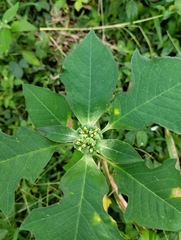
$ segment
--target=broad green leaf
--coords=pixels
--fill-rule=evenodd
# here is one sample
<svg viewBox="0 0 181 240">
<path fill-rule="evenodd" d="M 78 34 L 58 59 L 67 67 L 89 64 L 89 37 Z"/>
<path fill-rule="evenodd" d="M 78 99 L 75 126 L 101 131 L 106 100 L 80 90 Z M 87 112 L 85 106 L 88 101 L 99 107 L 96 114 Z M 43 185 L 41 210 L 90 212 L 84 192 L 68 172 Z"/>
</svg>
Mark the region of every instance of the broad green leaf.
<svg viewBox="0 0 181 240">
<path fill-rule="evenodd" d="M 2 21 L 6 23 L 10 22 L 14 17 L 16 14 L 18 10 L 19 6 L 19 2 L 18 1 L 15 5 L 10 8 L 3 14 Z"/>
<path fill-rule="evenodd" d="M 24 19 L 22 19 L 18 21 L 14 21 L 11 25 L 11 28 L 12 32 L 21 32 L 32 31 L 36 31 L 37 29 L 37 28 L 26 20 Z"/>
<path fill-rule="evenodd" d="M 40 62 L 38 58 L 36 57 L 34 53 L 30 51 L 25 50 L 21 52 L 23 53 L 22 54 L 23 58 L 27 61 L 27 63 L 31 64 L 35 66 L 40 66 Z"/>
<path fill-rule="evenodd" d="M 132 59 L 132 68 L 134 80 L 134 84 L 131 90 L 126 93 L 121 94 L 116 97 L 114 102 L 109 124 L 105 129 L 115 128 L 134 129 L 138 130 L 144 128 L 145 125 L 149 123 L 156 123 L 162 126 L 178 133 L 181 133 L 181 77 L 180 73 L 181 65 L 181 58 L 169 58 L 171 57 L 155 58 L 149 60 L 143 57 L 136 50 Z"/>
<path fill-rule="evenodd" d="M 27 110 L 32 121 L 36 128 L 41 127 L 56 125 L 66 124 L 69 117 L 70 117 L 71 111 L 69 106 L 66 101 L 64 96 L 59 94 L 57 94 L 47 89 L 31 85 L 25 84 L 23 87 L 24 95 L 25 97 Z"/>
<path fill-rule="evenodd" d="M 65 126 L 59 125 L 55 125 L 53 126 L 49 126 L 36 129 L 43 135 L 49 139 L 55 142 L 64 143 L 69 142 L 73 142 L 78 136 L 75 130 L 72 129 Z"/>
<path fill-rule="evenodd" d="M 113 240 L 123 239 L 119 233 L 115 221 L 103 210 L 103 197 L 106 193 L 108 189 L 105 179 L 102 174 L 98 169 L 93 159 L 88 155 L 84 155 L 84 157 L 79 161 L 65 174 L 60 183 L 60 187 L 64 193 L 63 199 L 58 203 L 48 207 L 33 210 L 23 223 L 20 230 L 30 230 L 35 236 L 36 240 L 40 240 L 44 239 L 49 240 L 59 240 L 61 235 L 61 239 L 68 240 L 72 239 L 76 240 L 84 239 L 89 240 L 96 239 L 94 240 L 115 239 Z"/>
<path fill-rule="evenodd" d="M 113 139 L 106 139 L 108 140 L 103 140 L 99 141 L 100 153 L 106 158 L 115 162 L 115 163 L 128 164 L 143 161 L 143 160 L 135 150 L 128 144 L 119 140 Z"/>
<path fill-rule="evenodd" d="M 117 186 L 118 184 L 119 193 L 123 193 L 123 194 L 128 196 L 128 206 L 124 214 L 125 221 L 129 222 L 133 221 L 137 223 L 142 226 L 159 229 L 171 231 L 176 231 L 181 229 L 181 179 L 180 172 L 175 168 L 176 160 L 170 159 L 166 161 L 165 160 L 164 164 L 154 169 L 147 168 L 144 162 L 120 165 L 115 166 L 115 179 Z"/>
<path fill-rule="evenodd" d="M 118 75 L 118 71 L 117 66 L 110 51 L 102 44 L 93 31 L 91 31 L 79 45 L 75 50 L 66 57 L 64 61 L 63 66 L 64 71 L 60 77 L 66 88 L 67 96 L 68 101 L 74 113 L 81 123 L 82 124 L 87 124 L 93 125 L 99 118 L 105 110 L 112 97 L 115 88 Z"/>
<path fill-rule="evenodd" d="M 0 32 L 0 49 L 2 49 L 2 52 L 6 54 L 8 53 L 11 43 L 12 39 L 11 33 L 9 29 L 5 28 L 3 28 Z"/>
<path fill-rule="evenodd" d="M 31 181 L 35 180 L 49 160 L 54 151 L 58 148 L 58 144 L 53 143 L 47 139 L 41 136 L 37 133 L 32 131 L 25 128 L 21 128 L 17 134 L 13 136 L 9 136 L 3 133 L 0 133 L 0 209 L 7 215 L 9 214 L 12 208 L 14 201 L 14 192 L 17 185 L 20 179 L 25 178 Z"/>
</svg>

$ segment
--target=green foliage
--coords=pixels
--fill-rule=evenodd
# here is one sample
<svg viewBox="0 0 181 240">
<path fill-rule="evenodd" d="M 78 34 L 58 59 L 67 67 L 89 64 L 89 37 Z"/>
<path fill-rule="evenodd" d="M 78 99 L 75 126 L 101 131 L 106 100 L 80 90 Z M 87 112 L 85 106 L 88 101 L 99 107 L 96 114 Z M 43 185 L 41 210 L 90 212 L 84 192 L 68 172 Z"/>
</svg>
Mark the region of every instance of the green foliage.
<svg viewBox="0 0 181 240">
<path fill-rule="evenodd" d="M 13 1 L 14 4 L 6 3 L 3 1 L 0 5 L 0 73 L 0 126 L 1 130 L 9 134 L 15 133 L 18 130 L 19 126 L 24 126 L 31 125 L 31 122 L 27 119 L 27 115 L 24 108 L 24 100 L 22 92 L 22 83 L 31 82 L 39 82 L 40 85 L 45 85 L 49 84 L 50 80 L 48 76 L 43 78 L 42 75 L 49 72 L 44 67 L 42 62 L 45 60 L 49 51 L 48 40 L 48 35 L 44 33 L 38 33 L 37 30 L 42 19 L 41 15 L 38 21 L 32 23 L 32 17 L 28 16 L 31 12 L 32 2 L 29 6 L 21 2 Z M 53 72 L 49 67 L 49 71 Z"/>
<path fill-rule="evenodd" d="M 70 107 L 69 106 L 66 101 L 65 97 L 63 95 L 59 95 L 50 91 L 47 89 L 42 88 L 31 85 L 24 85 L 23 89 L 27 105 L 26 105 L 30 115 L 32 121 L 36 128 L 41 127 L 63 124 L 67 124 L 66 123 L 71 113 Z"/>
<path fill-rule="evenodd" d="M 181 197 L 180 170 L 175 169 L 176 159 L 168 159 L 160 166 L 149 168 L 147 163 L 139 155 L 132 146 L 118 139 L 105 138 L 107 131 L 114 128 L 133 130 L 141 129 L 150 122 L 156 123 L 169 129 L 179 132 L 179 126 L 180 107 L 179 103 L 181 94 L 179 89 L 180 79 L 178 72 L 181 62 L 179 58 L 157 58 L 148 60 L 135 51 L 131 64 L 134 76 L 134 84 L 128 92 L 113 96 L 116 80 L 118 76 L 116 64 L 110 52 L 99 40 L 92 30 L 76 49 L 66 57 L 63 66 L 63 72 L 60 77 L 65 85 L 67 94 L 66 96 L 52 92 L 46 89 L 27 84 L 23 86 L 27 110 L 37 131 L 32 131 L 22 127 L 16 135 L 10 137 L 1 132 L 0 157 L 0 207 L 6 216 L 13 210 L 14 192 L 17 184 L 22 178 L 34 181 L 38 176 L 51 157 L 54 152 L 60 152 L 65 145 L 73 151 L 73 147 L 83 154 L 79 155 L 75 152 L 75 159 L 61 180 L 59 188 L 63 191 L 63 197 L 58 203 L 33 210 L 21 225 L 21 230 L 30 230 L 37 239 L 59 239 L 61 235 L 63 239 L 123 239 L 127 236 L 122 233 L 121 228 L 103 208 L 107 209 L 103 200 L 108 191 L 105 177 L 109 180 L 114 192 L 116 201 L 119 207 L 119 213 L 123 215 L 122 220 L 127 225 L 125 232 L 134 238 L 138 237 L 138 233 L 131 224 L 128 231 L 129 222 L 140 228 L 143 226 L 149 229 L 141 233 L 140 239 L 159 239 L 158 235 L 154 234 L 149 228 L 162 229 L 166 231 L 180 231 L 181 211 L 180 207 Z M 101 130 L 100 117 L 106 110 L 109 102 L 111 106 L 110 118 L 106 127 Z M 137 144 L 147 144 L 147 136 L 141 130 L 137 135 Z M 95 163 L 101 159 L 103 163 L 103 175 Z M 112 176 L 107 167 L 108 163 Z"/>
<path fill-rule="evenodd" d="M 17 12 L 19 7 L 19 3 L 17 2 L 15 5 L 10 8 L 4 13 L 2 18 L 2 22 L 7 23 L 11 21 L 12 21 L 15 16 Z"/>
<path fill-rule="evenodd" d="M 21 85 L 27 83 L 51 89 L 57 93 L 65 93 L 64 87 L 58 78 L 64 57 L 68 51 L 75 48 L 85 35 L 83 31 L 76 30 L 70 33 L 69 28 L 90 27 L 99 27 L 100 31 L 95 30 L 99 37 L 102 37 L 104 44 L 109 47 L 118 65 L 119 74 L 114 94 L 125 92 L 132 88 L 133 81 L 131 71 L 132 66 L 130 61 L 135 49 L 138 48 L 140 53 L 147 58 L 159 56 L 180 56 L 180 30 L 179 1 L 156 1 L 150 0 L 132 1 L 128 0 L 106 1 L 99 1 L 91 0 L 86 3 L 82 1 L 50 0 L 46 1 L 42 0 L 37 1 L 33 0 L 28 2 L 12 0 L 12 1 L 0 1 L 0 11 L 1 27 L 0 36 L 2 43 L 0 57 L 0 129 L 9 135 L 15 134 L 21 125 L 35 128 L 25 110 L 25 104 Z M 127 162 L 139 163 L 143 158 L 148 168 L 155 169 L 165 162 L 169 158 L 177 158 L 177 169 L 178 167 L 178 160 L 181 154 L 180 136 L 156 124 L 148 124 L 141 130 L 112 129 L 105 131 L 105 126 L 110 120 L 110 110 L 111 104 L 105 109 L 103 114 L 99 119 L 97 127 L 103 130 L 103 139 L 99 144 L 103 149 L 96 157 L 97 146 L 92 156 L 106 177 L 109 187 L 109 197 L 103 197 L 103 204 L 105 209 L 115 220 L 119 229 L 126 239 L 136 240 L 140 238 L 151 239 L 175 240 L 180 238 L 180 231 L 174 232 L 143 228 L 134 222 L 126 223 L 119 205 L 124 213 L 126 204 L 120 205 L 120 199 L 116 191 L 115 185 L 111 178 L 111 174 L 115 178 L 115 167 L 112 162 L 121 159 L 123 164 Z M 55 204 L 62 199 L 62 194 L 58 187 L 61 178 L 68 170 L 82 158 L 82 153 L 71 146 L 77 147 L 76 142 L 78 129 L 82 128 L 73 114 L 71 119 L 70 112 L 67 121 L 61 125 L 56 125 L 36 127 L 38 133 L 56 143 L 60 144 L 61 148 L 58 148 L 41 172 L 34 183 L 23 179 L 19 181 L 15 191 L 15 203 L 10 214 L 6 216 L 0 211 L 0 238 L 7 240 L 16 239 L 34 239 L 33 235 L 27 231 L 19 231 L 19 225 L 33 209 Z M 64 31 L 39 31 L 39 27 L 64 27 Z M 8 17 L 13 19 L 7 23 L 2 22 L 3 16 L 11 8 L 15 10 Z M 87 147 L 90 153 L 91 145 L 95 142 L 85 138 Z M 124 27 L 115 27 L 114 24 L 121 24 L 131 21 L 131 25 Z M 105 162 L 99 159 L 107 159 L 110 173 L 106 169 Z M 127 196 L 123 195 L 124 199 L 129 202 Z M 128 11 L 129 7 L 132 3 L 132 10 Z M 79 9 L 75 9 L 77 2 Z M 106 25 L 109 25 L 109 29 L 105 29 Z M 26 85 L 27 89 L 33 85 Z M 13 26 L 17 31 L 12 31 Z M 130 146 L 131 144 L 137 152 Z"/>
<path fill-rule="evenodd" d="M 155 58 L 149 61 L 143 57 L 136 51 L 135 52 L 132 59 L 132 66 L 133 76 L 135 80 L 131 91 L 126 94 L 117 95 L 114 101 L 112 109 L 111 116 L 109 124 L 105 129 L 118 128 L 133 129 L 138 130 L 145 127 L 144 126 L 149 123 L 156 123 L 176 132 L 179 133 L 181 128 L 179 117 L 181 113 L 181 106 L 179 109 L 180 101 L 180 93 L 179 89 L 180 83 L 179 75 L 181 63 L 179 58 L 170 59 L 172 58 Z M 171 111 L 165 111 L 168 107 Z"/>
<path fill-rule="evenodd" d="M 179 15 L 181 15 L 181 2 L 179 0 L 175 0 L 174 4 L 177 12 L 178 12 Z"/>
<path fill-rule="evenodd" d="M 110 52 L 97 38 L 94 39 L 94 35 L 84 38 L 84 41 L 78 46 L 76 50 L 67 57 L 64 62 L 63 67 L 64 70 L 62 76 L 61 74 L 61 79 L 64 84 L 66 88 L 67 95 L 67 99 L 74 113 L 77 117 L 82 125 L 86 124 L 90 125 L 94 125 L 105 110 L 106 106 L 110 101 L 115 88 L 118 75 L 117 65 L 114 61 Z M 78 95 L 77 92 L 81 91 L 82 94 Z M 95 40 L 91 40 L 91 36 L 93 39 Z"/>
<path fill-rule="evenodd" d="M 3 176 L 3 179 L 1 179 L 0 188 L 0 204 L 2 209 L 6 215 L 8 215 L 13 205 L 14 197 L 14 191 L 16 186 L 20 179 L 25 178 L 34 181 L 40 173 L 43 168 L 47 163 L 55 150 L 57 149 L 58 145 L 56 145 L 41 136 L 35 132 L 31 131 L 26 128 L 21 128 L 17 134 L 13 136 L 8 136 L 2 133 L 0 137 L 1 149 L 1 163 L 0 161 L 1 167 L 1 176 Z M 37 162 L 37 158 L 39 158 L 42 160 Z"/>
<path fill-rule="evenodd" d="M 118 239 L 122 239 L 118 233 L 115 221 L 112 220 L 104 210 L 102 206 L 102 198 L 107 191 L 107 185 L 105 179 L 97 167 L 92 157 L 88 155 L 84 155 L 84 157 L 65 174 L 61 181 L 60 187 L 64 193 L 64 197 L 60 204 L 56 204 L 47 208 L 35 210 L 23 223 L 21 227 L 23 229 L 27 229 L 35 233 L 36 239 L 42 239 L 44 236 L 47 240 L 56 239 L 60 239 L 60 237 L 67 240 L 71 238 L 78 239 Z"/>
<path fill-rule="evenodd" d="M 89 0 L 75 0 L 74 6 L 77 11 L 81 11 L 79 10 L 84 6 L 82 5 L 88 3 Z"/>
<path fill-rule="evenodd" d="M 24 19 L 23 19 L 19 21 L 14 21 L 11 25 L 7 24 L 12 21 L 17 13 L 19 7 L 19 3 L 18 1 L 15 5 L 10 8 L 4 13 L 1 21 L 0 22 L 0 43 L 1 41 L 0 50 L 0 55 L 1 57 L 3 53 L 7 54 L 9 50 L 11 44 L 12 38 L 12 32 L 32 31 L 36 30 L 36 27 Z"/>
<path fill-rule="evenodd" d="M 137 1 L 130 0 L 132 1 L 127 2 L 126 5 L 126 14 L 129 20 L 130 22 L 131 20 L 131 22 L 137 18 L 138 14 L 138 6 L 136 2 Z"/>
<path fill-rule="evenodd" d="M 180 204 L 181 200 L 180 172 L 175 168 L 176 160 L 170 159 L 165 161 L 163 165 L 157 168 L 151 170 L 145 166 L 144 162 L 132 164 L 118 165 L 115 167 L 116 171 L 116 182 L 121 192 L 128 196 L 129 199 L 128 206 L 124 215 L 126 222 L 134 221 L 141 225 L 148 226 L 146 227 L 161 229 L 171 231 L 175 231 L 180 230 L 180 225 L 181 213 Z"/>
</svg>

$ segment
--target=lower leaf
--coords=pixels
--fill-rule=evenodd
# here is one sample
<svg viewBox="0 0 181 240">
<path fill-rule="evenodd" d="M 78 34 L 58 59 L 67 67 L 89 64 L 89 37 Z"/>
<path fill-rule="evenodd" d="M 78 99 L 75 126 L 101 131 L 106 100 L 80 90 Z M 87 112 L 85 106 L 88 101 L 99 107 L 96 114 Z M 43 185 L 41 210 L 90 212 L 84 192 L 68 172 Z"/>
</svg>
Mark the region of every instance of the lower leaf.
<svg viewBox="0 0 181 240">
<path fill-rule="evenodd" d="M 14 192 L 17 185 L 20 179 L 25 178 L 29 180 L 34 181 L 38 176 L 51 157 L 54 152 L 58 147 L 58 144 L 55 144 L 35 132 L 25 128 L 21 128 L 15 136 L 9 136 L 3 133 L 0 133 L 0 207 L 7 216 L 12 208 L 14 200 Z"/>
<path fill-rule="evenodd" d="M 147 168 L 144 162 L 136 163 L 132 164 L 118 165 L 116 167 L 116 178 L 115 178 L 119 191 L 120 192 L 128 196 L 128 206 L 124 214 L 125 218 L 127 222 L 133 221 L 138 223 L 138 224 L 146 227 L 159 229 L 171 231 L 176 231 L 181 229 L 181 179 L 180 172 L 175 168 L 176 160 L 170 159 L 166 161 L 165 160 L 164 164 L 154 169 Z"/>
<path fill-rule="evenodd" d="M 82 159 L 78 162 L 65 174 L 60 183 L 60 187 L 64 193 L 64 198 L 57 204 L 44 208 L 33 210 L 23 223 L 21 227 L 22 230 L 29 230 L 36 236 L 36 240 L 40 240 L 44 239 L 49 240 L 57 240 L 61 239 L 68 240 L 72 239 L 76 240 L 84 239 L 89 240 L 93 239 L 97 240 L 112 239 L 116 240 L 119 239 L 123 239 L 119 233 L 115 222 L 104 210 L 102 205 L 103 197 L 106 193 L 108 189 L 105 179 L 97 167 L 93 159 L 88 155 L 84 155 Z"/>
</svg>

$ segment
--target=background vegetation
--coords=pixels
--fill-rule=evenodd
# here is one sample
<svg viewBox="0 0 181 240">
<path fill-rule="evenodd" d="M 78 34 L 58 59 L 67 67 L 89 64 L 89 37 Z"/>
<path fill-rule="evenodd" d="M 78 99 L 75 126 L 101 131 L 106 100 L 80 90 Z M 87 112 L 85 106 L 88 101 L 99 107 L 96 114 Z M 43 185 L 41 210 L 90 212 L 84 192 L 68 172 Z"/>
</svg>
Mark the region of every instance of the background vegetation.
<svg viewBox="0 0 181 240">
<path fill-rule="evenodd" d="M 119 77 L 116 92 L 126 91 L 132 86 L 131 59 L 133 53 L 136 48 L 147 57 L 170 56 L 181 56 L 181 34 L 181 4 L 179 0 L 165 0 L 161 1 L 153 0 L 90 0 L 57 0 L 22 1 L 10 0 L 0 1 L 0 129 L 8 135 L 15 134 L 20 126 L 34 127 L 27 115 L 22 90 L 22 83 L 29 83 L 39 86 L 47 87 L 56 92 L 64 92 L 64 88 L 59 79 L 62 63 L 65 57 L 84 37 L 90 28 L 95 28 L 96 33 L 111 50 L 119 66 Z M 78 157 L 78 153 L 66 148 L 53 156 L 51 160 L 34 184 L 23 179 L 17 187 L 15 204 L 12 213 L 7 218 L 0 212 L 0 239 L 35 239 L 29 232 L 19 232 L 19 227 L 22 221 L 33 208 L 50 205 L 60 200 L 62 196 L 58 187 L 61 177 L 76 161 Z M 181 154 L 181 137 L 155 125 L 146 126 L 145 131 L 108 131 L 107 136 L 120 139 L 132 144 L 139 153 L 146 159 L 149 166 L 158 164 L 170 157 L 180 158 Z M 140 229 L 130 224 L 125 224 L 119 210 L 115 207 L 114 200 L 110 194 L 109 199 L 111 203 L 108 210 L 118 224 L 119 229 L 124 232 L 127 239 L 140 239 Z M 161 232 L 152 231 L 143 239 L 181 239 L 181 233 Z M 14 17 L 6 23 L 3 16 L 6 11 L 17 3 L 17 11 Z M 102 118 L 100 123 L 104 126 L 109 117 L 109 108 L 107 113 Z M 151 233 L 155 238 L 149 238 Z M 3 31 L 9 33 L 3 35 Z"/>
</svg>

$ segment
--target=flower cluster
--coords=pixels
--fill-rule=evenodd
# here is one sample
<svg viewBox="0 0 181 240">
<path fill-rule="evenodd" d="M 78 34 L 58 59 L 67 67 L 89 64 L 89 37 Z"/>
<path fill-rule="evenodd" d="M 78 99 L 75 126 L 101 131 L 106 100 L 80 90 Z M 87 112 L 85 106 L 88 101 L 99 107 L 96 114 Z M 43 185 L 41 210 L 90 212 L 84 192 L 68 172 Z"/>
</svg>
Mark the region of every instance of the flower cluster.
<svg viewBox="0 0 181 240">
<path fill-rule="evenodd" d="M 77 129 L 78 137 L 74 142 L 74 147 L 78 150 L 82 152 L 84 154 L 89 154 L 94 155 L 94 154 L 99 152 L 98 142 L 101 138 L 102 140 L 102 134 L 99 128 L 98 128 L 94 126 L 93 127 L 87 126 L 82 126 L 82 127 Z"/>
</svg>

